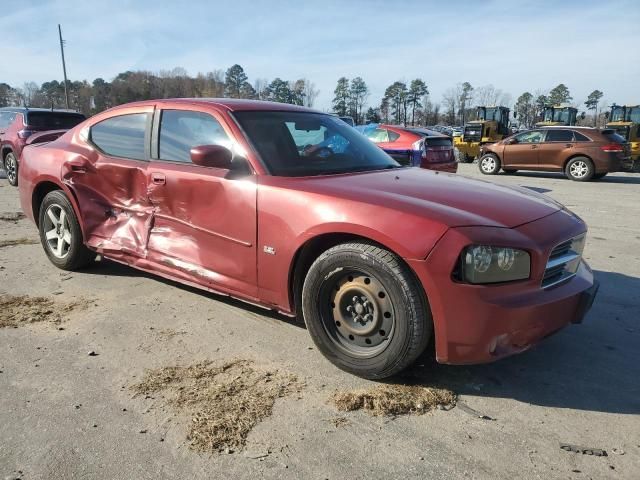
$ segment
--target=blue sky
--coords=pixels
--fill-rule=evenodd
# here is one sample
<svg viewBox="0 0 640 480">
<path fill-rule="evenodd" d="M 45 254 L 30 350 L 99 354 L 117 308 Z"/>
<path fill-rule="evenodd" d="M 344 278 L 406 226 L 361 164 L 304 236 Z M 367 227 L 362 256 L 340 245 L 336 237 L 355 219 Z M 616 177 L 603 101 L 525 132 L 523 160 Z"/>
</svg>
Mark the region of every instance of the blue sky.
<svg viewBox="0 0 640 480">
<path fill-rule="evenodd" d="M 562 81 L 569 87 L 576 102 L 582 103 L 593 88 L 603 90 L 607 102 L 640 104 L 640 0 L 603 1 L 434 1 L 259 1 L 214 1 L 198 0 L 170 1 L 20 0 L 3 9 L 3 25 L 12 25 L 0 42 L 0 81 L 17 87 L 30 80 L 38 82 L 62 78 L 56 25 L 61 22 L 65 39 L 68 74 L 71 79 L 113 78 L 120 71 L 140 69 L 155 71 L 184 67 L 190 74 L 226 68 L 235 63 L 242 64 L 252 83 L 257 78 L 272 79 L 277 76 L 289 80 L 307 77 L 321 90 L 316 108 L 329 109 L 336 78 L 362 76 L 371 88 L 370 103 L 377 104 L 387 85 L 396 80 L 425 79 L 434 102 L 440 102 L 445 89 L 467 80 L 474 86 L 490 84 L 516 97 L 524 91 L 548 90 Z"/>
</svg>

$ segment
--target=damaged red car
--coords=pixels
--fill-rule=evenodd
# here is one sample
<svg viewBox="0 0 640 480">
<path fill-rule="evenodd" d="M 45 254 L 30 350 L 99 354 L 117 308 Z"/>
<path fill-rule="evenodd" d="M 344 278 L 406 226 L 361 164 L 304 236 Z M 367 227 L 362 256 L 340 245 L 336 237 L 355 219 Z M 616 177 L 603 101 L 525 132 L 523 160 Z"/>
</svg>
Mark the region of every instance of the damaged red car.
<svg viewBox="0 0 640 480">
<path fill-rule="evenodd" d="M 438 361 L 453 364 L 487 362 L 522 351 L 569 324 L 582 322 L 598 288 L 582 254 L 587 227 L 582 220 L 553 200 L 530 191 L 418 168 L 402 167 L 368 139 L 333 116 L 290 105 L 225 99 L 174 99 L 127 104 L 96 115 L 50 143 L 25 147 L 19 172 L 21 207 L 37 224 L 44 250 L 53 264 L 62 269 L 78 269 L 94 261 L 96 254 L 164 277 L 302 318 L 319 350 L 338 367 L 366 378 L 384 378 L 403 370 L 432 344 Z"/>
</svg>

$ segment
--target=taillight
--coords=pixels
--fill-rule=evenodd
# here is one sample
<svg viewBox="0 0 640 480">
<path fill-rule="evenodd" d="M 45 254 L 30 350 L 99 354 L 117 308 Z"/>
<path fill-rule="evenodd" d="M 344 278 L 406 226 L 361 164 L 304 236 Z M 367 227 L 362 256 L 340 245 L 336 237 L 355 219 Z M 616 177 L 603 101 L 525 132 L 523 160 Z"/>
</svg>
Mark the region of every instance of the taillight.
<svg viewBox="0 0 640 480">
<path fill-rule="evenodd" d="M 17 134 L 20 139 L 26 139 L 34 133 L 35 133 L 35 131 L 26 129 L 23 129 L 19 131 L 18 130 Z"/>
<path fill-rule="evenodd" d="M 624 148 L 621 144 L 613 143 L 611 144 L 606 145 L 599 147 L 605 152 L 624 152 Z"/>
</svg>

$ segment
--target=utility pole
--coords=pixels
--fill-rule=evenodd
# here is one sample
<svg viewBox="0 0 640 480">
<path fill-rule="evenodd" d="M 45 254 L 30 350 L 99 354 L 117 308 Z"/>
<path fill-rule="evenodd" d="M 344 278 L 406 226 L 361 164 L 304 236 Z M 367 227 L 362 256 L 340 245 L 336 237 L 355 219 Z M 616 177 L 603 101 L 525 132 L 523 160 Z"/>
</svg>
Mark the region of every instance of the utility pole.
<svg viewBox="0 0 640 480">
<path fill-rule="evenodd" d="M 60 45 L 62 62 L 64 78 L 64 90 L 65 96 L 66 108 L 69 109 L 69 100 L 67 86 L 67 79 L 65 59 L 64 52 L 64 42 L 62 38 L 61 29 L 60 23 L 58 24 L 59 36 Z"/>
</svg>

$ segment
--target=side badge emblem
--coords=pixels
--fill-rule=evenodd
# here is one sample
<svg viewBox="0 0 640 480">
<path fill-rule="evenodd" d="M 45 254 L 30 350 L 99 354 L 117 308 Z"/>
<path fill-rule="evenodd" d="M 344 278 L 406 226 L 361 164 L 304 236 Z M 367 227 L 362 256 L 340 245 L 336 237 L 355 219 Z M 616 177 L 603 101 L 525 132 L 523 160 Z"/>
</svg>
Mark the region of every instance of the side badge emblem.
<svg viewBox="0 0 640 480">
<path fill-rule="evenodd" d="M 272 255 L 275 255 L 276 252 L 274 247 L 265 245 L 263 248 L 264 253 Z"/>
</svg>

